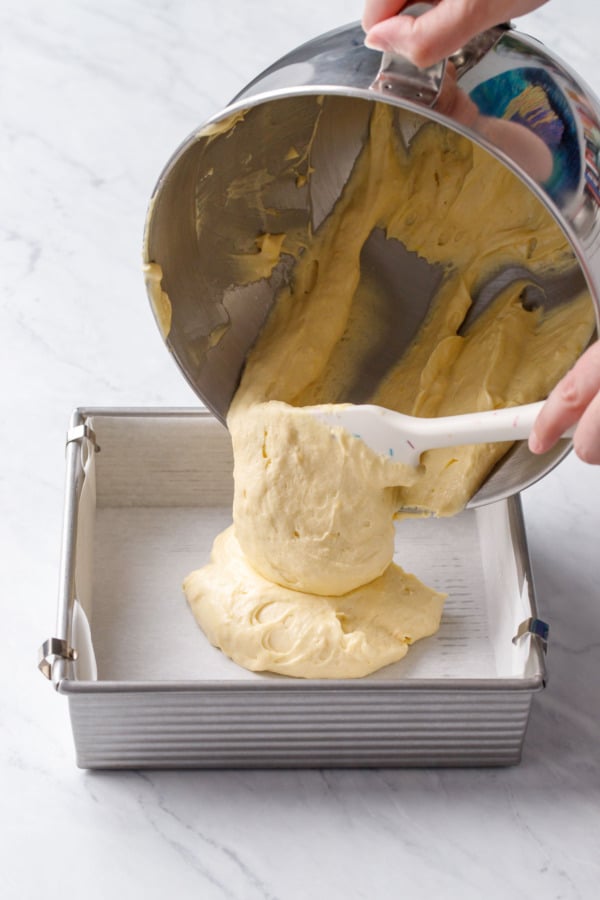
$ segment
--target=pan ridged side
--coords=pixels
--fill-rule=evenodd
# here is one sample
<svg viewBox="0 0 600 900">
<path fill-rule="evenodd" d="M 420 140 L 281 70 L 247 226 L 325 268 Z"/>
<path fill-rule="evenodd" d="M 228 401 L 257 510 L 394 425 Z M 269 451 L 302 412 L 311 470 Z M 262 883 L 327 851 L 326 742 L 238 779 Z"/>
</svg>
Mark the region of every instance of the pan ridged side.
<svg viewBox="0 0 600 900">
<path fill-rule="evenodd" d="M 509 765 L 519 763 L 533 692 L 483 689 L 460 692 L 433 690 L 372 691 L 355 696 L 339 691 L 294 691 L 278 695 L 269 689 L 251 696 L 246 690 L 106 693 L 83 693 L 69 697 L 78 765 L 84 768 L 225 768 Z"/>
</svg>

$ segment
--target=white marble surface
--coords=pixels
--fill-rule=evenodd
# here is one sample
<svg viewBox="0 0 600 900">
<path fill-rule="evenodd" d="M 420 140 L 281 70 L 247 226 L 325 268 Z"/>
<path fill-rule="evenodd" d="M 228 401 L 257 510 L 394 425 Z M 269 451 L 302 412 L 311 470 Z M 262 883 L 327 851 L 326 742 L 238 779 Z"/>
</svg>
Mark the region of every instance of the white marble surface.
<svg viewBox="0 0 600 900">
<path fill-rule="evenodd" d="M 65 426 L 74 405 L 188 404 L 195 401 L 163 348 L 148 308 L 140 273 L 141 235 L 146 203 L 159 171 L 174 147 L 192 128 L 218 109 L 264 66 L 305 39 L 361 15 L 361 0 L 306 0 L 302 3 L 188 0 L 4 0 L 0 7 L 1 184 L 0 263 L 2 322 L 1 370 L 0 566 L 3 636 L 0 726 L 2 821 L 0 868 L 3 897 L 184 897 L 293 900 L 309 897 L 374 898 L 594 898 L 600 881 L 600 553 L 600 468 L 587 467 L 572 457 L 525 495 L 527 524 L 540 604 L 552 626 L 549 687 L 535 702 L 522 764 L 510 770 L 86 773 L 75 768 L 67 705 L 35 669 L 37 646 L 53 632 L 62 506 Z M 594 0 L 555 0 L 520 24 L 555 48 L 600 92 L 597 46 L 600 13 Z"/>
</svg>

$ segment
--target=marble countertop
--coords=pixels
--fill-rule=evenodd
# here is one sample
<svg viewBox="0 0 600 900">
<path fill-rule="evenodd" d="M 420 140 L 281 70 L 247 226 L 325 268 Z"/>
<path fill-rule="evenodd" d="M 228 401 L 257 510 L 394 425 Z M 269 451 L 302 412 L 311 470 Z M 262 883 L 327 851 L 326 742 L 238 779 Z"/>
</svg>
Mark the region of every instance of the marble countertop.
<svg viewBox="0 0 600 900">
<path fill-rule="evenodd" d="M 147 200 L 160 170 L 178 142 L 277 57 L 320 32 L 360 17 L 360 0 L 306 0 L 302 3 L 188 0 L 5 0 L 0 7 L 2 218 L 0 226 L 2 332 L 0 581 L 5 640 L 0 713 L 0 784 L 3 814 L 0 867 L 5 898 L 131 896 L 298 900 L 311 896 L 332 898 L 457 897 L 467 900 L 544 897 L 571 900 L 596 897 L 600 878 L 600 554 L 600 471 L 571 457 L 524 495 L 525 515 L 540 607 L 552 627 L 548 688 L 535 698 L 522 764 L 509 770 L 369 770 L 91 773 L 76 769 L 66 701 L 36 671 L 36 649 L 54 630 L 64 474 L 64 434 L 71 409 L 78 405 L 189 405 L 197 402 L 165 351 L 149 310 L 140 272 L 141 238 Z M 519 23 L 554 48 L 600 93 L 597 47 L 600 13 L 593 0 L 555 0 Z"/>
</svg>

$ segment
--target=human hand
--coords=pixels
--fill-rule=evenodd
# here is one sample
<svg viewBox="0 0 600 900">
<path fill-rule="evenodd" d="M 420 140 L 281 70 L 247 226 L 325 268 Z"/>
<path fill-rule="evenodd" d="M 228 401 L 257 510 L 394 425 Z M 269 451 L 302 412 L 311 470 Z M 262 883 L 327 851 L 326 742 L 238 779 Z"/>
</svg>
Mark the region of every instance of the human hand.
<svg viewBox="0 0 600 900">
<path fill-rule="evenodd" d="M 372 49 L 396 52 L 410 58 L 418 67 L 427 67 L 452 54 L 478 33 L 507 20 L 528 13 L 544 4 L 547 0 L 477 0 L 438 0 L 431 10 L 418 17 L 408 15 L 398 16 L 398 12 L 411 5 L 409 0 L 366 0 L 362 22 L 366 35 L 365 44 Z"/>
<path fill-rule="evenodd" d="M 588 463 L 600 464 L 600 341 L 596 341 L 580 358 L 575 365 L 559 383 L 555 388 L 544 405 L 534 425 L 529 441 L 529 449 L 535 453 L 544 453 L 552 447 L 567 428 L 578 422 L 573 441 L 575 452 L 579 458 Z"/>
</svg>

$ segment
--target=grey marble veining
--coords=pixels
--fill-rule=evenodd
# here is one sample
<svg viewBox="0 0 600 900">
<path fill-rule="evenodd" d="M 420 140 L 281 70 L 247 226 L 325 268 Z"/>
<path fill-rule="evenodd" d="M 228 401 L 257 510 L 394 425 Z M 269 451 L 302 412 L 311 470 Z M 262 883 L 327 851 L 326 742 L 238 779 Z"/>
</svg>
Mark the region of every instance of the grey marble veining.
<svg viewBox="0 0 600 900">
<path fill-rule="evenodd" d="M 180 140 L 275 58 L 318 33 L 361 16 L 360 0 L 307 0 L 303 4 L 148 0 L 5 0 L 0 7 L 1 322 L 0 598 L 4 628 L 0 703 L 2 820 L 0 851 L 3 897 L 199 897 L 209 900 L 303 900 L 307 897 L 352 898 L 545 898 L 587 900 L 597 896 L 600 877 L 600 552 L 600 468 L 587 467 L 572 456 L 523 497 L 540 610 L 551 625 L 548 688 L 535 701 L 521 766 L 507 770 L 85 773 L 75 768 L 67 707 L 34 668 L 40 641 L 53 632 L 64 475 L 64 431 L 74 405 L 192 405 L 195 400 L 165 352 L 149 311 L 140 273 L 141 238 L 147 200 L 163 164 Z M 597 40 L 600 12 L 593 0 L 554 0 L 519 24 L 549 44 L 600 92 Z"/>
</svg>

